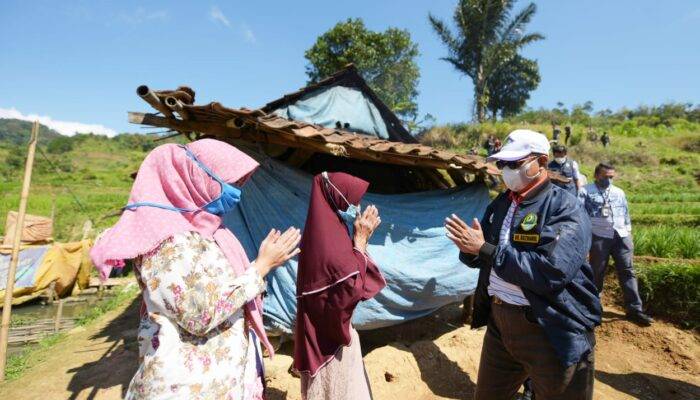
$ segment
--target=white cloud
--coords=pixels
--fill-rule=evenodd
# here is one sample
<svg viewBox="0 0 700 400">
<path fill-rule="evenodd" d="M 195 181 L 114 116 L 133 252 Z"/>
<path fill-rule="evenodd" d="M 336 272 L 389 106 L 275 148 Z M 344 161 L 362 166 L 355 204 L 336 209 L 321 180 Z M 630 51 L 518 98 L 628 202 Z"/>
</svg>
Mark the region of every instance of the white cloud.
<svg viewBox="0 0 700 400">
<path fill-rule="evenodd" d="M 87 124 L 78 122 L 62 121 L 55 120 L 49 116 L 42 116 L 35 114 L 23 114 L 15 108 L 0 108 L 0 119 L 15 119 L 27 121 L 33 121 L 37 120 L 42 124 L 58 132 L 63 135 L 72 136 L 78 133 L 91 133 L 103 135 L 110 137 L 117 135 L 116 131 L 99 124 Z"/>
<path fill-rule="evenodd" d="M 229 20 L 217 6 L 212 6 L 210 12 L 210 16 L 213 21 L 222 23 L 223 24 L 228 27 L 232 26 Z"/>
<path fill-rule="evenodd" d="M 245 38 L 245 40 L 251 43 L 256 43 L 257 39 L 254 33 L 247 24 L 243 24 L 242 28 L 243 30 L 243 34 Z"/>
<path fill-rule="evenodd" d="M 147 11 L 145 8 L 138 6 L 134 11 L 121 13 L 118 15 L 118 19 L 124 22 L 131 24 L 138 24 L 150 21 L 159 20 L 164 20 L 168 18 L 168 12 L 164 10 Z"/>
</svg>

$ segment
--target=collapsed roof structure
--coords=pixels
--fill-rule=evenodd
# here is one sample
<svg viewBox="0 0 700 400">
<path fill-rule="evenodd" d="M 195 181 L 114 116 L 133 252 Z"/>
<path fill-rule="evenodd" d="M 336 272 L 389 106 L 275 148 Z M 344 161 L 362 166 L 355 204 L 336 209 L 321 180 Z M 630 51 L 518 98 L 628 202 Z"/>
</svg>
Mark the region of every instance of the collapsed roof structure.
<svg viewBox="0 0 700 400">
<path fill-rule="evenodd" d="M 158 113 L 129 113 L 130 122 L 176 131 L 192 139 L 211 137 L 231 143 L 259 161 L 261 166 L 243 188 L 244 198 L 237 208 L 226 216 L 224 222 L 237 236 L 251 259 L 255 257 L 258 246 L 270 228 L 303 227 L 310 194 L 312 176 L 323 171 L 342 171 L 370 181 L 369 192 L 362 202 L 378 205 L 383 222 L 369 243 L 368 250 L 385 275 L 389 285 L 373 299 L 362 303 L 355 312 L 353 322 L 358 329 L 371 329 L 394 324 L 425 315 L 449 303 L 463 300 L 476 287 L 477 271 L 463 266 L 458 259 L 458 251 L 445 235 L 444 216 L 455 212 L 466 220 L 481 216 L 490 200 L 485 177 L 499 173 L 496 168 L 479 157 L 453 153 L 420 144 L 404 127 L 399 119 L 376 95 L 353 66 L 349 65 L 332 76 L 273 101 L 258 109 L 229 108 L 215 102 L 203 105 L 195 105 L 195 92 L 187 87 L 164 91 L 153 91 L 142 85 L 136 91 Z M 296 260 L 290 260 L 284 268 L 277 269 L 269 275 L 264 312 L 266 327 L 270 332 L 291 333 L 296 313 Z"/>
</svg>

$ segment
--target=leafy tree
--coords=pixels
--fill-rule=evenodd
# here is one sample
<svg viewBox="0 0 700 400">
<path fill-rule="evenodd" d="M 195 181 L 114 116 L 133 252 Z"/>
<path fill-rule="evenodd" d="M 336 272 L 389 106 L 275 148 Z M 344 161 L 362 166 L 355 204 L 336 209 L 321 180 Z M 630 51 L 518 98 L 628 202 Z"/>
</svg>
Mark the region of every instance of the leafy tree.
<svg viewBox="0 0 700 400">
<path fill-rule="evenodd" d="M 334 73 L 352 62 L 363 77 L 384 103 L 404 120 L 415 120 L 417 115 L 416 98 L 418 94 L 417 87 L 420 74 L 415 59 L 419 54 L 417 44 L 413 43 L 408 31 L 395 28 L 390 28 L 383 32 L 375 32 L 366 28 L 362 19 L 358 18 L 339 23 L 316 39 L 315 44 L 304 53 L 309 63 L 306 69 L 310 82 L 316 82 Z"/>
<path fill-rule="evenodd" d="M 497 71 L 487 83 L 487 88 L 489 94 L 487 108 L 491 113 L 494 120 L 500 111 L 502 117 L 507 117 L 515 115 L 521 112 L 530 96 L 530 92 L 536 89 L 540 81 L 539 69 L 536 61 L 525 58 L 517 54 L 505 65 Z"/>
<path fill-rule="evenodd" d="M 531 3 L 511 18 L 511 13 L 516 0 L 459 0 L 453 16 L 457 34 L 450 29 L 445 22 L 429 14 L 429 20 L 433 28 L 447 48 L 449 56 L 441 58 L 453 65 L 455 69 L 472 78 L 475 89 L 476 118 L 483 123 L 489 99 L 488 82 L 517 55 L 519 50 L 528 44 L 545 38 L 539 33 L 525 34 L 525 28 L 536 12 L 535 4 Z"/>
<path fill-rule="evenodd" d="M 48 144 L 47 149 L 49 153 L 58 154 L 69 152 L 73 149 L 73 141 L 70 137 L 62 136 L 52 139 Z"/>
</svg>

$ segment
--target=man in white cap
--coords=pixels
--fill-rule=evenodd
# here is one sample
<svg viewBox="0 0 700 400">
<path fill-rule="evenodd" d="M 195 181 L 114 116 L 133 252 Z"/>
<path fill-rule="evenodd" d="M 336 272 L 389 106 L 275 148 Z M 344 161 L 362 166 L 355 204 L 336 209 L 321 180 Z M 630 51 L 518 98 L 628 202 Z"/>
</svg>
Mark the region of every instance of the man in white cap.
<svg viewBox="0 0 700 400">
<path fill-rule="evenodd" d="M 529 130 L 515 130 L 509 134 L 501 151 L 490 156 L 501 170 L 507 191 L 499 195 L 487 208 L 481 222 L 474 218 L 471 227 L 454 214 L 445 221 L 449 236 L 461 251 L 460 258 L 467 266 L 481 269 L 475 294 L 472 327 L 487 326 L 482 352 L 475 395 L 476 399 L 512 399 L 528 376 L 537 399 L 591 399 L 593 394 L 595 329 L 601 320 L 601 307 L 591 268 L 586 259 L 591 243 L 591 226 L 589 218 L 576 198 L 550 182 L 546 172 L 550 144 L 544 135 Z"/>
</svg>

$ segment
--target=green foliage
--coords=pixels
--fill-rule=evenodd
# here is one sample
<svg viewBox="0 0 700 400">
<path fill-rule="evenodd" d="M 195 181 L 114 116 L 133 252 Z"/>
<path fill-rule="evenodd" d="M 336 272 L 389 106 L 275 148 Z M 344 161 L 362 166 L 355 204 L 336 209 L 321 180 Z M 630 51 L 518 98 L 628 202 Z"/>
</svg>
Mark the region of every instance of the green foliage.
<svg viewBox="0 0 700 400">
<path fill-rule="evenodd" d="M 0 143 L 15 145 L 26 145 L 31 134 L 33 122 L 14 119 L 0 119 Z M 47 143 L 56 138 L 62 137 L 59 133 L 42 125 L 41 124 L 39 134 L 39 143 L 43 144 Z"/>
<path fill-rule="evenodd" d="M 137 285 L 133 284 L 122 288 L 120 288 L 116 295 L 105 300 L 86 310 L 77 317 L 76 324 L 80 326 L 86 325 L 108 312 L 133 299 L 138 295 L 139 289 Z"/>
<path fill-rule="evenodd" d="M 20 353 L 9 357 L 7 361 L 6 378 L 9 381 L 16 379 L 25 371 L 32 366 L 37 364 L 44 360 L 49 353 L 50 349 L 61 341 L 66 337 L 66 333 L 59 333 L 48 335 L 35 344 L 28 346 Z M 92 322 L 107 312 L 113 310 L 122 305 L 126 304 L 137 296 L 139 292 L 138 286 L 134 284 L 116 288 L 117 294 L 99 302 L 79 315 L 76 322 L 80 326 L 84 326 Z M 13 317 L 13 326 L 17 326 L 32 322 L 20 319 L 18 324 L 14 322 L 15 317 Z"/>
<path fill-rule="evenodd" d="M 697 131 L 700 124 L 700 105 L 673 103 L 668 103 L 657 106 L 640 106 L 634 109 L 623 108 L 614 112 L 608 109 L 593 113 L 593 103 L 589 101 L 581 105 L 574 105 L 569 109 L 565 107 L 563 103 L 559 103 L 557 107 L 550 109 L 541 108 L 536 110 L 529 109 L 513 117 L 511 120 L 530 124 L 571 123 L 595 127 L 598 131 L 609 130 L 613 136 L 658 137 L 672 135 L 678 132 Z"/>
<path fill-rule="evenodd" d="M 700 192 L 694 193 L 691 192 L 687 193 L 637 193 L 627 194 L 628 201 L 632 203 L 647 203 L 670 202 L 686 203 L 687 202 L 700 202 Z"/>
<path fill-rule="evenodd" d="M 108 227 L 115 222 L 116 218 L 106 216 L 120 209 L 126 203 L 132 183 L 130 174 L 136 171 L 148 151 L 160 143 L 154 142 L 154 137 L 149 135 L 124 134 L 111 138 L 105 136 L 89 134 L 81 134 L 70 137 L 59 136 L 53 139 L 67 144 L 62 144 L 58 147 L 63 153 L 48 152 L 53 141 L 43 143 L 40 139 L 39 146 L 51 162 L 47 162 L 40 151 L 36 153 L 28 206 L 28 213 L 50 216 L 55 205 L 54 236 L 59 241 L 78 240 L 82 235 L 82 226 L 88 218 L 98 230 Z M 16 145 L 12 139 L 20 134 L 11 133 L 5 136 L 6 140 L 0 140 L 0 227 L 3 227 L 7 212 L 18 208 L 21 183 L 27 149 L 26 144 Z M 76 203 L 73 194 L 78 198 L 83 207 Z M 40 135 L 49 130 L 43 126 Z M 172 139 L 169 141 L 181 141 L 184 139 Z M 29 135 L 24 130 L 20 135 Z"/>
<path fill-rule="evenodd" d="M 665 202 L 661 203 L 642 203 L 632 204 L 630 208 L 633 216 L 640 214 L 678 214 L 680 213 L 688 215 L 700 215 L 700 202 L 680 202 L 676 203 L 670 202 Z"/>
<path fill-rule="evenodd" d="M 632 213 L 632 220 L 633 226 L 649 226 L 669 224 L 680 227 L 692 227 L 695 229 L 700 229 L 700 215 L 676 214 L 636 214 Z"/>
<path fill-rule="evenodd" d="M 665 258 L 685 258 L 689 259 L 700 258 L 700 230 L 694 227 L 684 227 L 672 225 L 665 226 L 656 226 L 650 227 L 644 226 L 633 228 L 633 235 L 636 255 L 646 255 Z"/>
<path fill-rule="evenodd" d="M 52 154 L 60 154 L 68 152 L 72 150 L 74 141 L 69 137 L 62 136 L 54 139 L 49 142 L 47 148 L 48 152 Z"/>
<path fill-rule="evenodd" d="M 485 119 L 485 111 L 489 101 L 489 83 L 501 74 L 501 78 L 508 76 L 503 69 L 514 67 L 514 59 L 524 46 L 544 38 L 540 33 L 525 33 L 527 26 L 536 12 L 535 4 L 531 3 L 518 13 L 511 17 L 516 0 L 459 0 L 453 18 L 457 31 L 456 35 L 445 22 L 429 14 L 429 20 L 434 30 L 447 48 L 448 56 L 441 59 L 452 65 L 455 69 L 471 78 L 474 84 L 474 96 L 477 120 L 482 123 Z M 500 87 L 497 82 L 492 83 Z"/>
<path fill-rule="evenodd" d="M 536 89 L 540 82 L 539 68 L 537 62 L 532 60 L 527 59 L 519 55 L 517 55 L 501 68 L 497 70 L 487 83 L 488 94 L 489 94 L 487 107 L 491 114 L 494 121 L 499 114 L 504 117 L 513 116 L 520 112 L 525 106 L 527 101 L 530 97 L 530 92 Z"/>
<path fill-rule="evenodd" d="M 406 119 L 415 119 L 417 112 L 416 98 L 418 94 L 417 87 L 420 74 L 415 60 L 419 53 L 417 45 L 412 41 L 408 31 L 390 27 L 385 32 L 375 32 L 367 29 L 362 20 L 358 18 L 339 23 L 322 35 L 318 37 L 314 45 L 305 52 L 305 56 L 309 63 L 306 69 L 311 82 L 316 82 L 334 73 L 352 62 L 363 77 L 383 102 L 398 115 Z"/>
<path fill-rule="evenodd" d="M 12 314 L 10 322 L 10 327 L 16 327 L 30 325 L 34 323 L 39 319 L 37 315 L 32 315 Z"/>
<path fill-rule="evenodd" d="M 44 360 L 48 354 L 48 350 L 63 339 L 67 335 L 64 333 L 58 333 L 56 334 L 51 334 L 43 338 L 37 343 L 31 346 L 19 354 L 8 357 L 6 366 L 5 377 L 8 382 L 19 377 L 28 368 Z"/>
<path fill-rule="evenodd" d="M 649 311 L 656 315 L 666 316 L 690 328 L 696 329 L 700 327 L 700 264 L 664 263 L 658 264 L 646 264 L 636 265 L 636 270 L 639 282 L 640 292 L 644 303 Z"/>
</svg>

